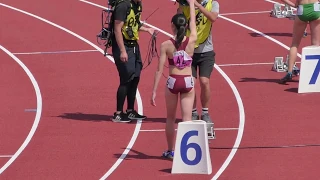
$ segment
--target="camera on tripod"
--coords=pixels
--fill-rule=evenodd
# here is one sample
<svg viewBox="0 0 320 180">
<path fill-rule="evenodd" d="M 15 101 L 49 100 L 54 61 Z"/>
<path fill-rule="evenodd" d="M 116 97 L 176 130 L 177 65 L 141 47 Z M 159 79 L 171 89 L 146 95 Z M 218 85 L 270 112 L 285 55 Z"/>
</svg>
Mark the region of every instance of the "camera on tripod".
<svg viewBox="0 0 320 180">
<path fill-rule="evenodd" d="M 102 40 L 108 40 L 109 39 L 111 35 L 111 31 L 106 28 L 102 28 L 102 29 L 98 35 L 96 36 Z"/>
<path fill-rule="evenodd" d="M 105 47 L 105 54 L 104 54 L 106 57 L 107 48 L 111 47 L 112 45 L 112 37 L 111 37 L 113 33 L 113 24 L 111 18 L 113 10 L 113 9 L 108 8 L 103 10 L 102 11 L 102 28 L 100 32 L 99 32 L 97 36 L 98 42 L 101 46 L 103 44 Z M 99 38 L 102 42 L 100 44 L 99 42 Z"/>
</svg>

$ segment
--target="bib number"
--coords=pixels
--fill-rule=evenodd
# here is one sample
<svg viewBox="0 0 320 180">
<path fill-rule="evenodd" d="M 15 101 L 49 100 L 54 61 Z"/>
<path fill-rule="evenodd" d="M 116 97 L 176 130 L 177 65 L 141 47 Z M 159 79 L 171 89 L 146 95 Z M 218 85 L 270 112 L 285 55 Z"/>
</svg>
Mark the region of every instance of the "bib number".
<svg viewBox="0 0 320 180">
<path fill-rule="evenodd" d="M 193 88 L 194 86 L 194 82 L 193 77 L 189 76 L 190 77 L 184 77 L 186 88 Z"/>
<path fill-rule="evenodd" d="M 314 11 L 316 12 L 320 12 L 320 3 L 315 3 L 314 6 Z"/>
<path fill-rule="evenodd" d="M 297 15 L 303 15 L 303 6 L 301 5 L 299 5 L 297 11 Z"/>
<path fill-rule="evenodd" d="M 167 86 L 169 89 L 173 89 L 175 84 L 176 79 L 172 77 L 169 76 L 167 80 Z"/>
<path fill-rule="evenodd" d="M 178 52 L 174 52 L 173 57 L 174 65 L 179 68 L 183 68 L 190 65 L 192 61 L 192 58 L 187 55 L 184 51 L 176 51 Z"/>
</svg>

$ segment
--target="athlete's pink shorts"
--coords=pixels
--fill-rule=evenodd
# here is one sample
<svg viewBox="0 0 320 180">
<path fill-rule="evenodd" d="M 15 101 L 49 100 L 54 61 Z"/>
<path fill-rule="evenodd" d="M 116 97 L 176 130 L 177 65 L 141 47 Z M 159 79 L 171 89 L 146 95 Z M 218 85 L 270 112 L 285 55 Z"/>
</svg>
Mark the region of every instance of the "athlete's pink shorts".
<svg viewBox="0 0 320 180">
<path fill-rule="evenodd" d="M 170 74 L 167 80 L 167 87 L 170 91 L 170 92 L 174 94 L 183 93 L 187 93 L 191 91 L 194 86 L 194 80 L 192 76 L 190 75 L 178 75 Z"/>
</svg>

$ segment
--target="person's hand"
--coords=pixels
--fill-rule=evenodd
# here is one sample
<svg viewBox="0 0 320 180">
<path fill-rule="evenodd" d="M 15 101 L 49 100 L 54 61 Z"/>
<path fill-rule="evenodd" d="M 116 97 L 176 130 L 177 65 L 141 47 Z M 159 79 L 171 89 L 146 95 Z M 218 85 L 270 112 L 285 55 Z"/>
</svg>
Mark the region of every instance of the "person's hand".
<svg viewBox="0 0 320 180">
<path fill-rule="evenodd" d="M 150 35 L 153 35 L 155 30 L 152 28 L 148 28 L 148 30 L 147 30 Z"/>
<path fill-rule="evenodd" d="M 156 97 L 156 93 L 154 91 L 152 94 L 151 100 L 151 104 L 152 106 L 156 106 L 155 99 Z"/>
<path fill-rule="evenodd" d="M 195 2 L 195 0 L 188 0 L 186 1 L 190 4 L 194 4 Z"/>
<path fill-rule="evenodd" d="M 120 60 L 123 62 L 127 62 L 128 60 L 128 56 L 126 51 L 122 51 L 120 55 Z"/>
</svg>

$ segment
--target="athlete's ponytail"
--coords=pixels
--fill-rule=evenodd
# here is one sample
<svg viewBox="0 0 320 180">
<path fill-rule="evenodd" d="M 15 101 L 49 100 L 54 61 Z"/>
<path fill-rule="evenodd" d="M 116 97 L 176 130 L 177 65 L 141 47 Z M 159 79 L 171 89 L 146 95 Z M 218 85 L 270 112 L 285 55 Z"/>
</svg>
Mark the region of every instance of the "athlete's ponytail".
<svg viewBox="0 0 320 180">
<path fill-rule="evenodd" d="M 173 23 L 176 28 L 176 36 L 175 47 L 178 49 L 180 46 L 183 40 L 185 35 L 186 35 L 186 27 L 187 21 L 185 15 L 181 14 L 178 14 L 174 15 L 171 22 Z"/>
</svg>

